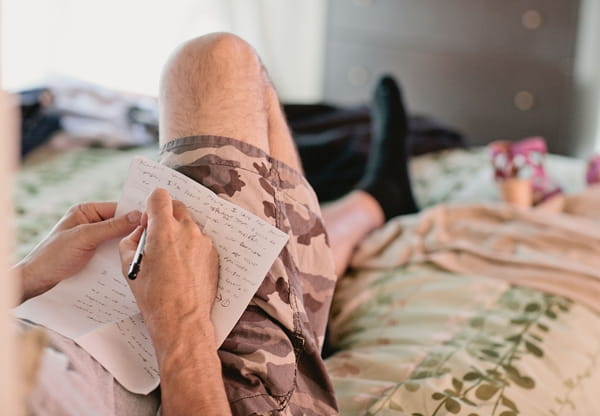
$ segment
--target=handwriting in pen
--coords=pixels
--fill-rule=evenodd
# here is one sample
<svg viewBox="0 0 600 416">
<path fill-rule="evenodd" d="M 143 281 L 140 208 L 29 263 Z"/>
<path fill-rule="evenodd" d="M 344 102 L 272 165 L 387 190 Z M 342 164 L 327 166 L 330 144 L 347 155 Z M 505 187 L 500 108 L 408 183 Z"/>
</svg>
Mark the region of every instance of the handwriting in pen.
<svg viewBox="0 0 600 416">
<path fill-rule="evenodd" d="M 221 293 L 219 291 L 216 296 L 216 301 L 220 303 L 222 307 L 229 307 L 230 305 L 230 299 L 223 299 L 223 297 Z"/>
</svg>

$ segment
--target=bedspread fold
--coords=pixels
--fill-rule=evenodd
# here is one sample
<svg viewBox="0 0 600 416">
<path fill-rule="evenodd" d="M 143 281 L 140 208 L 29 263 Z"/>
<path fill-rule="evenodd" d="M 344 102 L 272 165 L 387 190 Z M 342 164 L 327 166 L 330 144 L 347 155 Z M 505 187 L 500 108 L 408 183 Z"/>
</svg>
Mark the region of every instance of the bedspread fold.
<svg viewBox="0 0 600 416">
<path fill-rule="evenodd" d="M 387 269 L 408 264 L 430 262 L 446 270 L 457 273 L 487 276 L 504 280 L 512 284 L 535 288 L 581 302 L 600 313 L 600 255 L 600 221 L 594 218 L 600 210 L 600 188 L 592 188 L 580 194 L 568 197 L 563 205 L 570 212 L 549 212 L 542 209 L 523 209 L 504 204 L 443 204 L 413 216 L 396 218 L 364 241 L 353 257 L 352 266 L 359 268 Z"/>
</svg>

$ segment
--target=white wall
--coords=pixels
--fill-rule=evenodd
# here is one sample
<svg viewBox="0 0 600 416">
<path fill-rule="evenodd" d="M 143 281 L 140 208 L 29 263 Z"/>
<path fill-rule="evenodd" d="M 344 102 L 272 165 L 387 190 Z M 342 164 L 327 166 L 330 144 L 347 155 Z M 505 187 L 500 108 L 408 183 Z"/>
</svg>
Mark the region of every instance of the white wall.
<svg viewBox="0 0 600 416">
<path fill-rule="evenodd" d="M 298 102 L 313 102 L 321 100 L 323 96 L 323 76 L 325 45 L 325 23 L 327 1 L 322 0 L 230 0 L 232 13 L 232 29 L 255 46 L 283 100 Z"/>
<path fill-rule="evenodd" d="M 3 56 L 5 65 L 4 82 L 8 89 L 17 89 L 38 82 L 53 74 L 69 75 L 119 89 L 156 95 L 161 68 L 169 53 L 180 43 L 189 38 L 214 31 L 229 31 L 239 34 L 256 47 L 283 99 L 295 101 L 314 101 L 321 97 L 325 2 L 321 0 L 110 0 L 5 0 Z"/>
<path fill-rule="evenodd" d="M 576 152 L 579 156 L 588 157 L 591 151 L 600 152 L 600 24 L 600 0 L 582 0 L 580 15 L 580 24 L 578 37 L 577 58 L 575 65 L 575 108 L 573 120 L 574 136 L 577 140 Z"/>
</svg>

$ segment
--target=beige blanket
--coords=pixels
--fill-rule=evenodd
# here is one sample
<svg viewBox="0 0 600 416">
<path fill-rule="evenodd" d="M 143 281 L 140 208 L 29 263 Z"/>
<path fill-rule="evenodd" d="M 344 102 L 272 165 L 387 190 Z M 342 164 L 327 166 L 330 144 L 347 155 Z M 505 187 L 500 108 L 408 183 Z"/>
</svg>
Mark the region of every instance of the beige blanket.
<svg viewBox="0 0 600 416">
<path fill-rule="evenodd" d="M 600 312 L 600 188 L 593 188 L 581 194 L 566 197 L 547 207 L 528 209 L 517 208 L 504 204 L 441 205 L 414 216 L 396 218 L 365 240 L 354 255 L 352 266 L 360 268 L 391 268 L 411 263 L 431 262 L 442 268 L 453 272 L 487 276 L 505 280 L 513 284 L 526 286 L 569 297 Z"/>
</svg>

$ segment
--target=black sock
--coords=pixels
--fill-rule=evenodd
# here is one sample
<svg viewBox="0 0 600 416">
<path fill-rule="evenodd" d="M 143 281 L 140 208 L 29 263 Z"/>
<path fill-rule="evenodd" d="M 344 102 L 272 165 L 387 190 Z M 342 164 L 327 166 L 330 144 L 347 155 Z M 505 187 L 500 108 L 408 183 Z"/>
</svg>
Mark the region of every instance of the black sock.
<svg viewBox="0 0 600 416">
<path fill-rule="evenodd" d="M 386 76 L 379 81 L 375 90 L 372 106 L 372 134 L 370 152 L 365 172 L 357 188 L 368 193 L 378 201 L 384 213 L 386 221 L 393 217 L 418 212 L 418 208 L 412 192 L 408 168 L 409 156 L 409 143 L 407 143 L 407 136 L 408 122 L 400 90 L 392 77 Z"/>
</svg>

